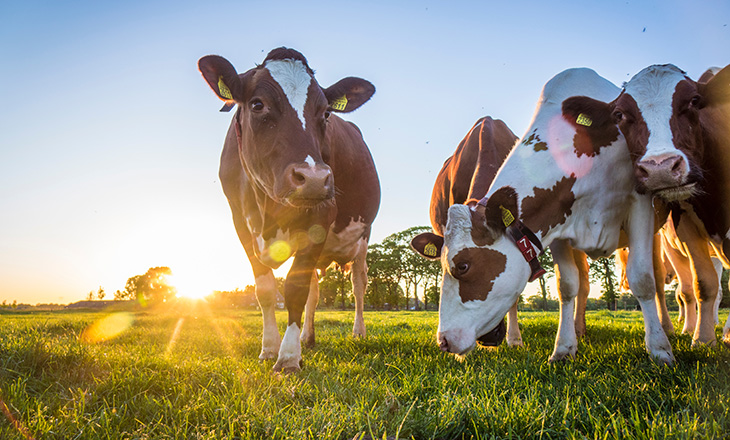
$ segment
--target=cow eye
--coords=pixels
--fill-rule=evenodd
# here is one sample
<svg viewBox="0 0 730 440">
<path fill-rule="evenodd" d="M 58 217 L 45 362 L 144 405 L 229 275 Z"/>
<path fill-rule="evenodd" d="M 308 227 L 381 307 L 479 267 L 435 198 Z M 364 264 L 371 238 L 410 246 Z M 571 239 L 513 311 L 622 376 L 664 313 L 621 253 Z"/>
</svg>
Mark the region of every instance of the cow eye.
<svg viewBox="0 0 730 440">
<path fill-rule="evenodd" d="M 614 111 L 613 116 L 615 122 L 617 123 L 622 121 L 623 119 L 624 121 L 624 114 L 620 111 L 616 110 L 618 111 Z"/>
<path fill-rule="evenodd" d="M 694 95 L 696 96 L 692 97 L 689 103 L 690 107 L 697 107 L 699 106 L 701 101 L 701 97 L 698 95 Z"/>
<path fill-rule="evenodd" d="M 331 113 L 329 110 L 324 112 L 324 119 L 327 120 L 328 120 L 331 114 Z"/>
<path fill-rule="evenodd" d="M 466 274 L 470 268 L 469 263 L 465 262 L 461 262 L 456 265 L 456 267 L 457 275 L 462 276 Z"/>
<path fill-rule="evenodd" d="M 265 106 L 264 105 L 262 101 L 258 99 L 255 99 L 251 101 L 250 106 L 253 111 L 258 112 L 263 111 Z"/>
</svg>

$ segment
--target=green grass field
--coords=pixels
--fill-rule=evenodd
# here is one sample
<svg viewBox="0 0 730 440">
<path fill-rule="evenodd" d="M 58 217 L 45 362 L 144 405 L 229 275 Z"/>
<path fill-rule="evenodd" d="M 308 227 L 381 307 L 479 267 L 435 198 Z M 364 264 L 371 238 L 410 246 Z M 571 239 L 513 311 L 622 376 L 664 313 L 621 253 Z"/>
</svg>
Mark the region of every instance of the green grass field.
<svg viewBox="0 0 730 440">
<path fill-rule="evenodd" d="M 322 311 L 317 314 L 317 347 L 304 351 L 304 368 L 300 374 L 280 375 L 271 373 L 272 362 L 259 363 L 261 317 L 254 311 L 211 311 L 201 306 L 197 309 L 125 315 L 110 325 L 124 331 L 110 341 L 92 342 L 87 327 L 109 314 L 98 312 L 0 313 L 0 439 L 338 439 L 371 438 L 435 439 L 488 438 L 582 439 L 726 438 L 730 436 L 730 350 L 723 347 L 691 349 L 689 335 L 671 338 L 677 362 L 673 367 L 654 366 L 643 347 L 643 328 L 640 312 L 588 312 L 588 335 L 580 344 L 576 360 L 552 365 L 546 363 L 553 347 L 557 313 L 520 313 L 525 349 L 478 349 L 462 361 L 438 351 L 434 336 L 438 319 L 436 312 L 365 312 L 368 337 L 359 341 L 351 338 L 352 312 Z M 278 315 L 282 334 L 286 319 L 283 313 Z"/>
</svg>

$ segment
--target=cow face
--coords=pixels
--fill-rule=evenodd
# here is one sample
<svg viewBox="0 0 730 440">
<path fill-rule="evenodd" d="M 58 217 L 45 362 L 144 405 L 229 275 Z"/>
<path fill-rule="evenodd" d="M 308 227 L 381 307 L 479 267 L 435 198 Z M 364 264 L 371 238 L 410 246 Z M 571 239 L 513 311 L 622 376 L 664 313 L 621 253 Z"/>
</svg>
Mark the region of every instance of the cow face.
<svg viewBox="0 0 730 440">
<path fill-rule="evenodd" d="M 511 188 L 502 188 L 492 195 L 484 208 L 480 207 L 473 209 L 468 206 L 458 204 L 450 207 L 443 238 L 433 234 L 422 234 L 411 240 L 412 247 L 423 256 L 429 258 L 440 258 L 443 272 L 439 313 L 438 341 L 442 350 L 458 354 L 465 354 L 474 348 L 478 338 L 499 334 L 504 335 L 499 329 L 503 319 L 526 285 L 531 272 L 530 268 L 514 242 L 506 235 L 502 217 L 503 207 L 516 215 L 516 195 Z"/>
<path fill-rule="evenodd" d="M 329 157 L 328 128 L 332 112 L 350 112 L 368 100 L 374 92 L 374 87 L 367 81 L 357 78 L 346 78 L 326 89 L 320 87 L 302 54 L 291 49 L 279 48 L 270 52 L 263 64 L 240 75 L 226 59 L 218 56 L 207 56 L 200 59 L 199 69 L 214 92 L 225 102 L 224 111 L 237 104 L 238 108 L 234 122 L 238 140 L 239 154 L 243 168 L 253 184 L 266 193 L 275 202 L 297 208 L 311 208 L 333 200 L 336 191 L 331 168 L 327 164 Z"/>
<path fill-rule="evenodd" d="M 625 84 L 622 92 L 616 100 L 608 104 L 583 97 L 568 98 L 563 105 L 563 112 L 568 117 L 575 117 L 582 113 L 599 120 L 612 121 L 624 134 L 633 161 L 638 192 L 651 193 L 669 201 L 685 200 L 697 191 L 696 186 L 702 174 L 700 165 L 704 155 L 703 132 L 700 123 L 700 110 L 707 105 L 714 105 L 728 101 L 728 84 L 730 70 L 724 69 L 705 84 L 696 82 L 688 78 L 683 71 L 672 65 L 653 65 L 641 71 Z M 591 130 L 606 129 L 599 125 Z"/>
</svg>

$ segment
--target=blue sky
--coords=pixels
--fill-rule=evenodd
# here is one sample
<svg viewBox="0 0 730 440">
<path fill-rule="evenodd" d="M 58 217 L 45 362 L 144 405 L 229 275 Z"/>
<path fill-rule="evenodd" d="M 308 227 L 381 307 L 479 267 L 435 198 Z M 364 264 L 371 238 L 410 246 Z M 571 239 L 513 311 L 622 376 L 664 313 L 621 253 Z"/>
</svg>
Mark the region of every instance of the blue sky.
<svg viewBox="0 0 730 440">
<path fill-rule="evenodd" d="M 442 164 L 475 121 L 484 114 L 504 120 L 519 137 L 528 126 L 541 86 L 557 72 L 572 67 L 588 66 L 618 85 L 651 63 L 674 63 L 696 79 L 707 67 L 728 65 L 730 5 L 727 1 L 574 1 L 448 2 L 444 1 L 294 2 L 148 2 L 32 1 L 0 2 L 0 301 L 72 303 L 101 286 L 109 293 L 123 288 L 127 278 L 159 265 L 170 266 L 185 289 L 230 289 L 252 283 L 252 273 L 230 221 L 230 212 L 216 176 L 220 152 L 231 114 L 219 113 L 220 103 L 197 72 L 196 61 L 207 53 L 225 56 L 242 72 L 261 62 L 269 50 L 282 45 L 301 50 L 317 73 L 319 83 L 325 87 L 346 76 L 360 76 L 373 82 L 378 90 L 370 102 L 346 117 L 359 125 L 375 159 L 383 190 L 383 201 L 373 229 L 373 242 L 411 226 L 428 224 L 428 207 L 432 184 Z"/>
</svg>

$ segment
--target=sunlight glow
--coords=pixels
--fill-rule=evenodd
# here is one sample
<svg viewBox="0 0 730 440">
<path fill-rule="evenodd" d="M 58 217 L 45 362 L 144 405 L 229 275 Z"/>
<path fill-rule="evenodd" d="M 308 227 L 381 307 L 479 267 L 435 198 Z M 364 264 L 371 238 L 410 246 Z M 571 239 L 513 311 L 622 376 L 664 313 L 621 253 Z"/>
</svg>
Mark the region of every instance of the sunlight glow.
<svg viewBox="0 0 730 440">
<path fill-rule="evenodd" d="M 181 274 L 177 273 L 176 274 L 167 276 L 166 279 L 168 284 L 176 289 L 176 295 L 178 298 L 197 299 L 203 299 L 212 293 L 212 289 L 206 286 L 209 282 L 208 278 L 201 276 L 197 277 L 188 273 Z"/>
</svg>

